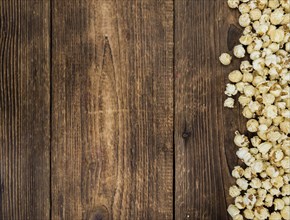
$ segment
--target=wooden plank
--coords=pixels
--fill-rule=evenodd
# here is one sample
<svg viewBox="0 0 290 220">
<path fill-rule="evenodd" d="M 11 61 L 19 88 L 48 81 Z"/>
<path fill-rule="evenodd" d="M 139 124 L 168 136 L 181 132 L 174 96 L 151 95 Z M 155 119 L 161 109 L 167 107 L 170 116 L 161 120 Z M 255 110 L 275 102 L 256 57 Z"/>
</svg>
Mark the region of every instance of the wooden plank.
<svg viewBox="0 0 290 220">
<path fill-rule="evenodd" d="M 0 122 L 0 219 L 7 220 L 40 219 L 49 219 L 50 199 L 49 163 L 50 153 L 50 80 L 50 64 L 49 59 L 50 55 L 49 46 L 50 8 L 49 1 L 27 0 L 1 0 L 0 5 Z"/>
<path fill-rule="evenodd" d="M 226 1 L 222 0 L 193 0 L 191 1 L 175 1 L 175 154 L 176 170 L 175 215 L 176 219 L 227 219 L 226 207 L 231 200 L 228 195 L 228 188 L 233 181 L 230 175 L 232 169 L 238 162 L 235 153 L 236 149 L 233 144 L 234 131 L 244 126 L 239 105 L 233 110 L 225 110 L 223 106 L 225 84 L 228 82 L 227 75 L 230 71 L 238 67 L 239 62 L 235 60 L 232 66 L 222 67 L 218 60 L 220 53 L 230 51 L 241 35 L 237 24 L 238 12 L 228 9 Z"/>
<path fill-rule="evenodd" d="M 173 219 L 173 47 L 173 0 L 128 1 L 106 0 L 81 0 L 61 1 L 53 0 L 53 22 L 52 26 L 53 42 L 53 70 L 52 81 L 53 85 L 52 106 L 53 110 L 52 121 L 52 195 L 52 219 Z"/>
</svg>

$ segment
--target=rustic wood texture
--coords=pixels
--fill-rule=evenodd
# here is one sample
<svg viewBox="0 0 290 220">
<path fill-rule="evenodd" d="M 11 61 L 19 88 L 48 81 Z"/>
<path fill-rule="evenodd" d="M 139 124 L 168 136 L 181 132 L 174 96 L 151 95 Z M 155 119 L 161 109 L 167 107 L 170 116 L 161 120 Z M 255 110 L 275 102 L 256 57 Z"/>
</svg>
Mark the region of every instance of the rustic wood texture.
<svg viewBox="0 0 290 220">
<path fill-rule="evenodd" d="M 50 166 L 49 168 L 50 159 L 49 155 L 50 149 L 50 96 L 49 92 L 50 84 L 50 64 L 49 60 L 50 54 L 49 46 L 50 8 L 49 1 L 27 0 L 0 0 L 0 58 L 0 219 L 4 220 L 49 219 L 50 195 Z"/>
<path fill-rule="evenodd" d="M 231 201 L 228 195 L 228 188 L 233 181 L 229 174 L 238 161 L 235 155 L 236 148 L 233 144 L 234 131 L 244 126 L 239 107 L 232 110 L 222 108 L 225 97 L 224 91 L 228 73 L 238 67 L 240 61 L 234 60 L 233 65 L 226 67 L 222 67 L 218 60 L 220 53 L 230 51 L 238 40 L 241 33 L 237 24 L 238 12 L 228 8 L 226 1 L 222 0 L 215 1 L 209 0 L 187 0 L 182 1 L 175 1 L 175 129 L 175 162 L 176 166 L 175 175 L 175 219 L 203 219 L 212 220 L 227 219 L 226 207 Z"/>
<path fill-rule="evenodd" d="M 241 109 L 237 106 L 232 110 L 223 108 L 225 85 L 228 81 L 227 74 L 238 67 L 239 61 L 235 59 L 232 66 L 222 67 L 218 61 L 219 53 L 231 51 L 242 32 L 237 24 L 238 12 L 228 8 L 225 0 L 8 0 L 0 0 L 0 215 L 0 220 L 49 220 L 151 219 L 155 220 L 176 219 L 209 220 L 229 219 L 226 210 L 228 203 L 233 202 L 226 191 L 233 182 L 229 172 L 239 163 L 235 155 L 236 148 L 233 144 L 234 131 L 240 128 L 241 132 L 245 131 L 245 121 L 241 116 Z"/>
<path fill-rule="evenodd" d="M 112 0 L 80 0 L 63 1 L 53 0 L 52 33 L 53 37 L 52 48 L 52 82 L 53 86 L 52 103 L 52 219 L 173 219 L 173 49 L 173 0 L 124 1 Z"/>
</svg>

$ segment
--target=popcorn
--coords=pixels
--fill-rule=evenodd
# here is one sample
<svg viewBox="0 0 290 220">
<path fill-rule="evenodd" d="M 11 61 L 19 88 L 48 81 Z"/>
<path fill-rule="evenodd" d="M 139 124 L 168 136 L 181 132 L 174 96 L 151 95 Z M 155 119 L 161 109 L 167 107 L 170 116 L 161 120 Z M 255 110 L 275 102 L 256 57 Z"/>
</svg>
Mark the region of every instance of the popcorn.
<svg viewBox="0 0 290 220">
<path fill-rule="evenodd" d="M 240 212 L 240 210 L 234 205 L 230 205 L 227 210 L 229 214 L 233 217 L 239 214 Z"/>
<path fill-rule="evenodd" d="M 241 61 L 239 70 L 235 70 L 229 73 L 228 78 L 230 82 L 226 87 L 225 94 L 230 97 L 224 103 L 225 107 L 234 108 L 234 100 L 231 96 L 238 95 L 238 101 L 242 108 L 242 115 L 248 119 L 246 123 L 247 131 L 252 133 L 250 140 L 246 135 L 235 132 L 234 144 L 239 148 L 236 153 L 237 157 L 242 160 L 246 167 L 236 166 L 232 172 L 232 176 L 236 179 L 236 184 L 229 189 L 229 195 L 235 199 L 235 203 L 229 206 L 228 211 L 234 220 L 245 219 L 271 219 L 275 220 L 284 219 L 290 219 L 290 211 L 289 207 L 290 199 L 290 137 L 290 63 L 290 0 L 228 0 L 229 7 L 240 10 L 239 24 L 244 28 L 242 35 L 239 39 L 239 44 L 234 47 L 233 53 L 236 58 L 244 58 L 248 52 L 250 59 Z M 232 57 L 228 54 L 224 54 L 219 58 L 224 65 L 230 64 Z"/>
<path fill-rule="evenodd" d="M 234 53 L 235 57 L 240 58 L 246 57 L 245 56 L 245 54 L 246 52 L 243 46 L 243 45 L 240 44 L 240 45 L 235 46 L 234 49 Z"/>
<path fill-rule="evenodd" d="M 239 0 L 228 0 L 227 2 L 229 7 L 232 8 L 238 8 L 239 4 Z"/>
<path fill-rule="evenodd" d="M 220 57 L 219 58 L 220 62 L 224 65 L 229 65 L 231 62 L 232 58 L 229 54 L 225 53 L 222 53 Z"/>
<path fill-rule="evenodd" d="M 224 107 L 230 108 L 234 108 L 234 99 L 232 98 L 227 98 L 224 102 Z"/>
</svg>

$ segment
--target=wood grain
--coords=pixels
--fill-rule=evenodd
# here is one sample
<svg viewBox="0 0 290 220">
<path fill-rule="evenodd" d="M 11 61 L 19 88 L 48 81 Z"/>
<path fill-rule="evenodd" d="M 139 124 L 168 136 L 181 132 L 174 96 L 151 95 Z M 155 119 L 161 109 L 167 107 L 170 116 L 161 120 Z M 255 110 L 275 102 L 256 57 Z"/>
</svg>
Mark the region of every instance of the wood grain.
<svg viewBox="0 0 290 220">
<path fill-rule="evenodd" d="M 175 177 L 175 219 L 227 219 L 226 207 L 231 200 L 228 195 L 227 189 L 233 181 L 229 174 L 238 161 L 235 155 L 236 149 L 233 144 L 234 131 L 243 126 L 244 122 L 241 118 L 240 110 L 237 106 L 234 110 L 224 110 L 223 105 L 225 84 L 228 82 L 227 75 L 230 71 L 238 67 L 238 63 L 236 59 L 232 65 L 226 68 L 219 65 L 218 56 L 223 52 L 227 52 L 233 48 L 234 43 L 238 40 L 240 31 L 237 24 L 238 12 L 228 9 L 225 0 L 212 1 L 208 0 L 196 0 L 192 1 L 175 1 L 175 133 L 175 160 L 176 164 Z"/>
<path fill-rule="evenodd" d="M 231 202 L 227 190 L 233 182 L 229 172 L 239 163 L 235 155 L 236 148 L 233 144 L 234 131 L 241 127 L 241 132 L 245 131 L 245 121 L 241 116 L 241 110 L 238 106 L 231 110 L 223 108 L 225 85 L 228 81 L 227 74 L 238 67 L 239 61 L 235 59 L 232 66 L 222 67 L 218 61 L 219 53 L 231 51 L 237 42 L 241 32 L 237 22 L 238 12 L 228 9 L 225 0 L 27 0 L 0 0 L 0 212 L 0 220 L 49 219 L 53 220 L 146 219 L 194 219 L 227 219 L 226 206 Z"/>
<path fill-rule="evenodd" d="M 49 78 L 50 74 L 49 57 L 50 53 L 49 48 L 49 12 L 50 10 L 49 1 L 25 0 L 1 0 L 0 5 L 0 122 L 0 219 L 7 220 L 41 219 L 44 220 L 49 219 L 49 208 L 50 189 L 49 182 L 50 123 L 50 96 L 49 92 L 50 84 Z"/>
<path fill-rule="evenodd" d="M 58 1 L 54 0 L 52 5 L 53 11 L 52 33 L 53 37 L 52 48 L 52 81 L 53 85 L 52 102 L 52 206 L 52 219 L 173 219 L 173 47 L 173 0 L 126 1 L 108 0 L 86 0 Z"/>
</svg>

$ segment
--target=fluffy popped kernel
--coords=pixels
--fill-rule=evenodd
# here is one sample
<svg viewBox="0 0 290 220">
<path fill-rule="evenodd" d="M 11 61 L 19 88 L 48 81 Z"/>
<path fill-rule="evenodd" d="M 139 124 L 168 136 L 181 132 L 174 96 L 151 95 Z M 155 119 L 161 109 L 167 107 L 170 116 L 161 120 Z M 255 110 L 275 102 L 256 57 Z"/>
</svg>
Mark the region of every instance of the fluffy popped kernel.
<svg viewBox="0 0 290 220">
<path fill-rule="evenodd" d="M 243 58 L 249 55 L 249 60 L 241 61 L 240 68 L 229 73 L 228 77 L 229 81 L 225 88 L 225 93 L 228 97 L 224 103 L 224 107 L 235 108 L 234 96 L 238 96 L 237 100 L 242 107 L 242 115 L 248 119 L 246 125 L 247 131 L 251 134 L 251 138 L 237 131 L 235 134 L 234 143 L 238 148 L 236 156 L 244 162 L 246 167 L 236 166 L 232 172 L 232 176 L 236 179 L 236 184 L 229 188 L 229 195 L 234 198 L 234 203 L 228 206 L 228 212 L 232 219 L 266 219 L 275 220 L 290 219 L 290 143 L 290 57 L 290 0 L 227 0 L 228 6 L 240 12 L 239 23 L 244 29 L 243 33 L 239 40 L 239 44 L 233 48 L 232 55 L 224 52 L 219 59 L 223 65 L 229 65 L 233 58 Z"/>
</svg>

